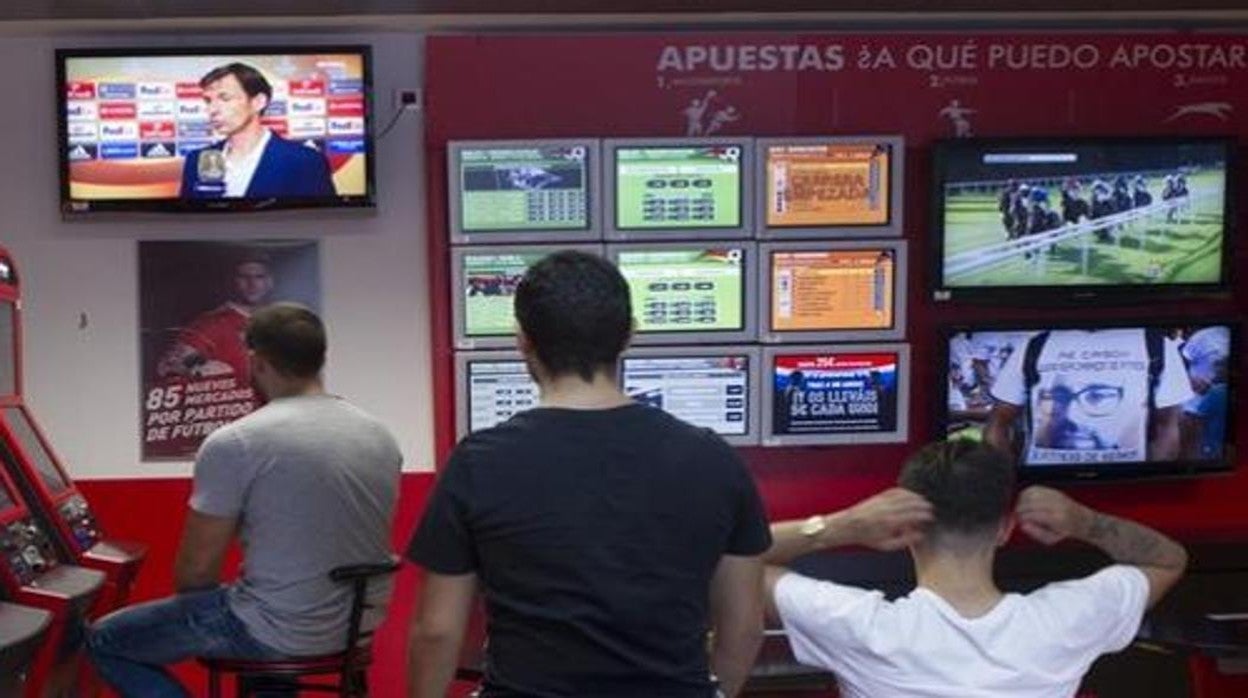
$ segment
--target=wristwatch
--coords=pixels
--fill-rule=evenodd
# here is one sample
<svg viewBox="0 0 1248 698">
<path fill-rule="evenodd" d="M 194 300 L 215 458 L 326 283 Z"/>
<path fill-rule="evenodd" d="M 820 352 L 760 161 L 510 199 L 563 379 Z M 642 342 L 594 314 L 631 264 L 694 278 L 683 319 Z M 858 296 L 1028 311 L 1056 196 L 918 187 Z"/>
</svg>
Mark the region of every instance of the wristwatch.
<svg viewBox="0 0 1248 698">
<path fill-rule="evenodd" d="M 821 515 L 814 515 L 804 521 L 800 526 L 798 530 L 804 537 L 813 538 L 822 532 L 827 528 L 827 524 L 825 516 Z"/>
</svg>

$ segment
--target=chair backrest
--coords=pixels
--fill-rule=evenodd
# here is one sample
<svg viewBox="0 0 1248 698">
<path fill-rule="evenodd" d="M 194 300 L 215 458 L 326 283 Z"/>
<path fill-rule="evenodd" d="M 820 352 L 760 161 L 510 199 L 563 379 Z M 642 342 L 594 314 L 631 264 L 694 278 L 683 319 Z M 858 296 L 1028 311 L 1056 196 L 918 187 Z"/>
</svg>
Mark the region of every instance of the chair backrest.
<svg viewBox="0 0 1248 698">
<path fill-rule="evenodd" d="M 330 579 L 336 583 L 352 585 L 352 599 L 344 651 L 350 656 L 359 646 L 361 641 L 370 637 L 375 633 L 372 629 L 365 631 L 361 629 L 364 610 L 374 607 L 368 601 L 367 595 L 368 585 L 371 580 L 394 573 L 400 566 L 398 556 L 391 556 L 388 561 L 381 563 L 368 563 L 345 566 L 332 569 L 329 574 Z"/>
</svg>

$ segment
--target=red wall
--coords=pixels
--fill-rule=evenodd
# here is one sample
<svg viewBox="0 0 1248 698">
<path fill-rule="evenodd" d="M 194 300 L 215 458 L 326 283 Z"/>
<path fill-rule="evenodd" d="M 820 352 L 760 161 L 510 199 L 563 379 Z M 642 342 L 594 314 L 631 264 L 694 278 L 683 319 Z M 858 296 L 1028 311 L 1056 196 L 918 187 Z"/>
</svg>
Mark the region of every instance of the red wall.
<svg viewBox="0 0 1248 698">
<path fill-rule="evenodd" d="M 933 304 L 928 295 L 928 198 L 931 141 L 953 135 L 952 122 L 939 114 L 954 99 L 974 111 L 969 117 L 976 136 L 1085 135 L 1248 134 L 1248 44 L 1243 37 L 1181 34 L 1123 35 L 858 34 L 686 34 L 434 37 L 427 41 L 427 143 L 431 299 L 446 299 L 448 264 L 445 151 L 447 140 L 545 137 L 684 136 L 684 106 L 714 89 L 717 106 L 733 105 L 741 116 L 716 135 L 902 134 L 906 137 L 905 236 L 911 246 L 907 340 L 912 346 L 911 441 L 905 445 L 822 448 L 745 449 L 772 516 L 789 518 L 841 507 L 891 484 L 905 455 L 931 437 L 937 390 L 935 332 L 942 325 L 957 322 L 1079 317 L 1242 316 L 1248 304 L 1242 279 L 1235 300 L 1150 302 L 1147 307 L 1051 309 L 964 307 Z M 1248 532 L 1248 467 L 1232 475 L 1195 480 L 1077 487 L 1078 497 L 1114 512 L 1147 521 L 1187 539 L 1242 537 Z M 441 461 L 454 442 L 449 306 L 434 302 L 432 325 L 437 451 Z M 1219 114 L 1179 112 L 1182 105 L 1224 102 Z M 1248 434 L 1248 415 L 1237 409 L 1234 432 L 1241 443 Z M 1248 255 L 1239 244 L 1233 266 L 1243 268 Z M 1241 211 L 1245 197 L 1242 185 L 1235 194 Z"/>
</svg>

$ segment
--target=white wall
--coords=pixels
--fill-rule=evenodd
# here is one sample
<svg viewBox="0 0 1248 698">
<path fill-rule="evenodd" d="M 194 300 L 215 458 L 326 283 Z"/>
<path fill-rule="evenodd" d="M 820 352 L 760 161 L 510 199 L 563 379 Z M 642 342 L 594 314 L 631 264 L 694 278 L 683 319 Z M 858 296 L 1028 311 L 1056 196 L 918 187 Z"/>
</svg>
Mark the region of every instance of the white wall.
<svg viewBox="0 0 1248 698">
<path fill-rule="evenodd" d="M 320 239 L 323 310 L 329 333 L 328 389 L 354 401 L 388 424 L 399 438 L 409 470 L 430 470 L 433 466 L 423 138 L 420 113 L 408 112 L 376 149 L 377 208 L 375 214 L 308 212 L 223 215 L 149 215 L 63 221 L 58 209 L 54 51 L 56 47 L 117 46 L 260 45 L 286 43 L 365 43 L 373 46 L 375 126 L 388 122 L 394 89 L 419 87 L 423 82 L 423 38 L 415 33 L 196 36 L 192 41 L 182 35 L 32 36 L 0 38 L 0 64 L 9 67 L 0 115 L 0 134 L 5 134 L 0 165 L 0 242 L 12 250 L 24 283 L 25 385 L 29 406 L 75 478 L 134 478 L 190 475 L 190 462 L 140 462 L 137 239 L 240 239 L 311 238 Z"/>
</svg>

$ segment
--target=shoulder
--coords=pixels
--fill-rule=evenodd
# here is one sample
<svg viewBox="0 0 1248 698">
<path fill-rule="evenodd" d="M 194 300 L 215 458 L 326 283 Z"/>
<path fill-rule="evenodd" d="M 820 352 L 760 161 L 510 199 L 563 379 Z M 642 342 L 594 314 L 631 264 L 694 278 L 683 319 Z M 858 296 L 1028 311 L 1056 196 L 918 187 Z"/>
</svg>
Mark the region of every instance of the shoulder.
<svg viewBox="0 0 1248 698">
<path fill-rule="evenodd" d="M 1068 605 L 1073 612 L 1079 606 L 1089 604 L 1096 606 L 1099 602 L 1111 607 L 1124 596 L 1147 595 L 1149 586 L 1148 578 L 1139 568 L 1131 565 L 1116 564 L 1107 567 L 1091 575 L 1082 578 L 1051 583 L 1025 596 L 1032 603 L 1050 604 L 1056 606 Z"/>
<path fill-rule="evenodd" d="M 243 455 L 245 451 L 244 441 L 245 420 L 257 413 L 253 412 L 240 419 L 222 426 L 211 432 L 201 444 L 196 457 L 196 463 L 197 467 L 208 465 L 224 460 L 232 461 Z"/>
<path fill-rule="evenodd" d="M 271 133 L 268 148 L 270 152 L 287 159 L 313 161 L 323 158 L 319 152 L 298 142 L 287 139 L 275 133 Z"/>
</svg>

